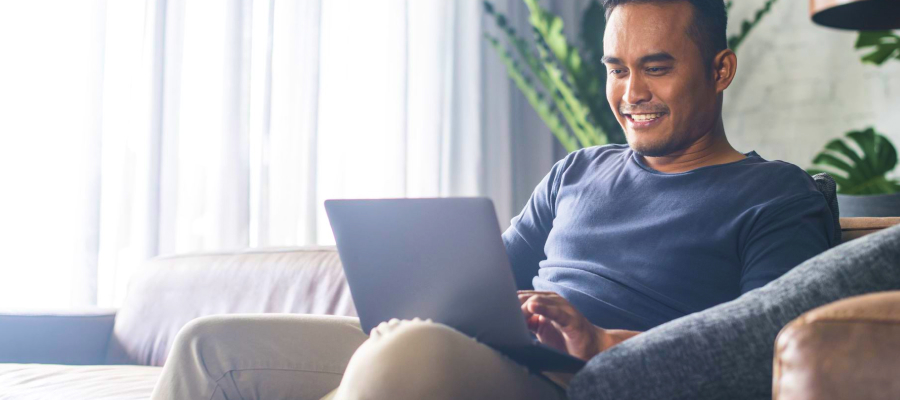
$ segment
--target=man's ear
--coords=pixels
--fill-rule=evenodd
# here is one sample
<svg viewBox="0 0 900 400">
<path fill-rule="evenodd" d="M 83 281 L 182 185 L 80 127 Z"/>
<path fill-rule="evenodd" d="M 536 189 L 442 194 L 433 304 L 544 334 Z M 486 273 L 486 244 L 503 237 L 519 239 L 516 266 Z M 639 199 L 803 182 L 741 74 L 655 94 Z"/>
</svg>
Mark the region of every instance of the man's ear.
<svg viewBox="0 0 900 400">
<path fill-rule="evenodd" d="M 713 77 L 715 81 L 716 89 L 716 93 L 722 93 L 731 83 L 735 75 L 737 67 L 737 60 L 736 55 L 731 49 L 724 49 L 715 55 L 713 62 Z"/>
</svg>

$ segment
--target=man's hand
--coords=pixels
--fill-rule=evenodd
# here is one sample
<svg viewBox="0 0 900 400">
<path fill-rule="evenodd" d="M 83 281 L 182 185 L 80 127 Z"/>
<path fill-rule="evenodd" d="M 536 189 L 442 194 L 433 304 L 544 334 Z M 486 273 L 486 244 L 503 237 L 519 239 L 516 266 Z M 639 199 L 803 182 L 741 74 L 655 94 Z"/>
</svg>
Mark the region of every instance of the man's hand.
<svg viewBox="0 0 900 400">
<path fill-rule="evenodd" d="M 518 297 L 529 329 L 534 332 L 542 343 L 586 361 L 602 351 L 624 340 L 637 334 L 638 332 L 606 330 L 593 325 L 576 309 L 566 300 L 554 292 L 528 291 L 518 291 Z"/>
</svg>

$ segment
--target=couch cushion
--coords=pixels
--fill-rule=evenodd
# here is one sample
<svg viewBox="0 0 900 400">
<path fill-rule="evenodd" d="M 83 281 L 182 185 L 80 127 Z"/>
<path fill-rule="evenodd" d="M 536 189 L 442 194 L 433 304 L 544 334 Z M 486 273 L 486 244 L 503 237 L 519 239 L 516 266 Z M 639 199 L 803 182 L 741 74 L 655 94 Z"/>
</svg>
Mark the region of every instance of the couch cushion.
<svg viewBox="0 0 900 400">
<path fill-rule="evenodd" d="M 162 369 L 158 367 L 134 366 L 74 366 L 43 364 L 0 364 L 0 399 L 33 400 L 145 400 L 149 399 Z"/>
<path fill-rule="evenodd" d="M 206 315 L 238 313 L 294 313 L 357 316 L 337 253 L 333 246 L 287 249 L 273 249 L 214 254 L 202 254 L 155 258 L 139 269 L 131 279 L 125 301 L 117 316 L 107 355 L 107 363 L 162 366 L 176 334 L 190 320 Z"/>
<path fill-rule="evenodd" d="M 748 292 L 735 300 L 661 325 L 598 354 L 571 381 L 568 394 L 571 400 L 686 399 L 697 400 L 708 399 L 751 400 L 772 398 L 772 360 L 776 335 L 783 326 L 806 311 L 843 298 L 879 291 L 900 290 L 900 225 L 841 245 L 808 260 L 764 287 Z"/>
</svg>

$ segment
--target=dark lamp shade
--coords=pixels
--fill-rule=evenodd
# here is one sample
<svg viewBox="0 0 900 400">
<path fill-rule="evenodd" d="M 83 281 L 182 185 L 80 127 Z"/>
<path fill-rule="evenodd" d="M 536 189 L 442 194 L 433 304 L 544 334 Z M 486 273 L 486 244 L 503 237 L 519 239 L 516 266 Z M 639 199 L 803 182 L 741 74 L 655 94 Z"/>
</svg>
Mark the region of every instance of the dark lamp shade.
<svg viewBox="0 0 900 400">
<path fill-rule="evenodd" d="M 812 20 L 819 25 L 842 29 L 855 30 L 883 30 L 900 29 L 900 0 L 810 0 L 810 12 Z"/>
</svg>

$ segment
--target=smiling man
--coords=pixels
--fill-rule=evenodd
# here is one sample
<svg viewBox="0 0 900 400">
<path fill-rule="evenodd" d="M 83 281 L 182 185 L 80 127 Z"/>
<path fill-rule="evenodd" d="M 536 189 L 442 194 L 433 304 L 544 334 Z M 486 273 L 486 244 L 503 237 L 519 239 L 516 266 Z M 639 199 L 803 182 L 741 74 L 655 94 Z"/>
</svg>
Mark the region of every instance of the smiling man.
<svg viewBox="0 0 900 400">
<path fill-rule="evenodd" d="M 754 152 L 740 154 L 727 141 L 721 113 L 724 93 L 736 74 L 737 58 L 726 46 L 726 12 L 722 0 L 662 1 L 656 0 L 608 0 L 603 62 L 607 71 L 607 98 L 625 132 L 628 144 L 590 148 L 572 153 L 555 165 L 503 237 L 522 288 L 532 283 L 538 291 L 521 292 L 522 307 L 541 340 L 586 359 L 615 344 L 657 325 L 734 299 L 773 280 L 800 263 L 834 245 L 832 216 L 825 200 L 810 177 L 798 167 L 782 162 L 767 161 Z"/>
<path fill-rule="evenodd" d="M 730 84 L 736 72 L 737 61 L 733 52 L 727 49 L 725 34 L 726 16 L 718 1 L 696 2 L 678 1 L 674 2 L 608 1 L 607 9 L 608 24 L 604 44 L 606 52 L 602 59 L 608 70 L 607 97 L 625 131 L 629 147 L 651 167 L 661 172 L 681 172 L 709 165 L 722 164 L 745 158 L 728 144 L 721 115 L 723 92 Z M 634 5 L 615 7 L 621 3 Z"/>
<path fill-rule="evenodd" d="M 798 167 L 736 150 L 727 141 L 721 114 L 724 94 L 735 75 L 738 59 L 725 43 L 726 12 L 722 0 L 605 0 L 607 22 L 604 43 L 608 101 L 624 129 L 628 143 L 578 150 L 556 163 L 502 237 L 521 290 L 519 296 L 528 325 L 542 342 L 585 360 L 648 329 L 731 300 L 771 282 L 805 260 L 835 245 L 833 217 L 824 198 L 808 175 Z M 334 399 L 565 399 L 566 376 L 534 374 L 486 346 L 446 326 L 425 321 L 392 321 L 375 328 L 368 339 L 349 321 L 295 316 L 243 319 L 236 317 L 207 318 L 182 329 L 153 398 L 302 398 L 330 385 L 345 371 Z M 295 345 L 290 338 L 304 337 Z"/>
</svg>

